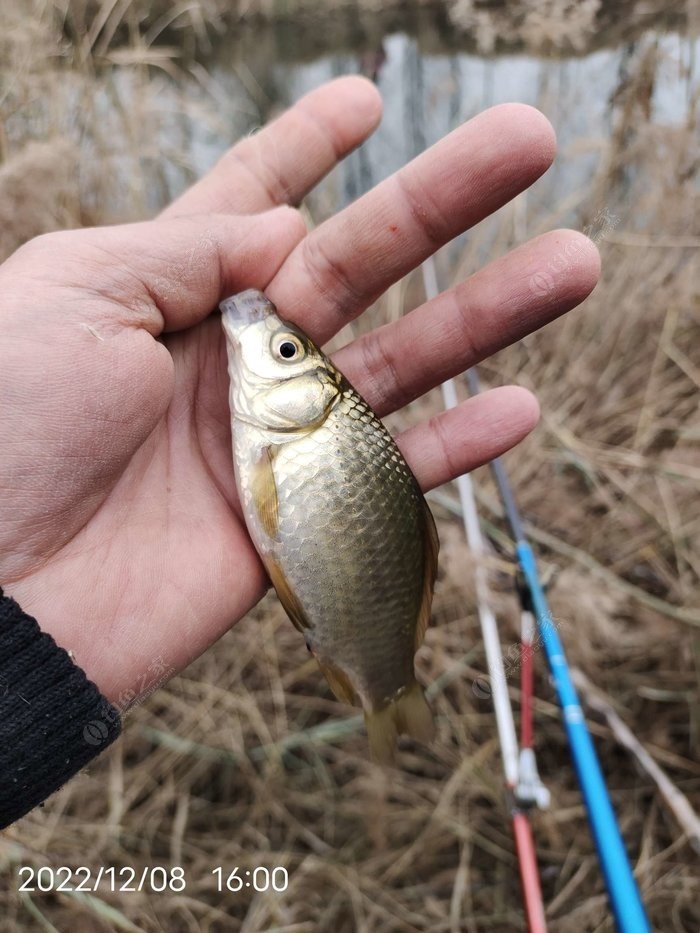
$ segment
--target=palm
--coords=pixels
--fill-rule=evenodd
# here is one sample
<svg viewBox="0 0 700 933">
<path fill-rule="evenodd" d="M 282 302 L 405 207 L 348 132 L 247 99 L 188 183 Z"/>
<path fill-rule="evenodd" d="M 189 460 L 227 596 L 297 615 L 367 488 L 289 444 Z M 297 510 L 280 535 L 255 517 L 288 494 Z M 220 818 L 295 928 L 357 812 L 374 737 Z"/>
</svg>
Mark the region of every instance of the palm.
<svg viewBox="0 0 700 933">
<path fill-rule="evenodd" d="M 65 468 L 34 502 L 35 515 L 50 513 L 56 498 L 61 500 L 61 510 L 51 517 L 32 553 L 12 552 L 12 562 L 0 562 L 2 578 L 17 577 L 39 620 L 63 620 L 62 637 L 86 669 L 101 670 L 100 687 L 111 699 L 127 698 L 135 677 L 146 687 L 150 668 L 181 669 L 258 600 L 266 587 L 265 576 L 240 516 L 231 467 L 230 433 L 219 321 L 215 317 L 164 341 L 173 358 L 175 378 L 164 415 L 154 418 L 151 411 L 130 424 L 128 433 L 113 439 L 123 450 L 134 431 L 139 439 L 126 463 L 116 463 L 112 473 L 102 477 L 103 496 L 91 496 L 92 481 L 75 483 L 74 463 L 64 461 Z M 154 341 L 154 353 L 122 362 L 134 385 L 143 385 L 163 361 Z M 87 430 L 81 442 L 89 460 L 98 448 L 93 431 Z M 69 540 L 56 551 L 54 542 L 64 533 Z M 104 649 L 109 644 L 121 647 L 115 653 Z M 118 406 L 121 400 L 117 394 L 111 402 Z"/>
<path fill-rule="evenodd" d="M 149 669 L 179 671 L 261 598 L 267 580 L 239 515 L 232 470 L 225 356 L 219 318 L 208 314 L 221 297 L 243 287 L 263 287 L 284 313 L 322 343 L 431 252 L 530 184 L 547 167 L 554 150 L 544 119 L 528 108 L 498 108 L 465 125 L 368 195 L 300 241 L 299 218 L 277 212 L 238 219 L 218 211 L 259 212 L 282 200 L 297 201 L 338 158 L 366 135 L 377 118 L 376 94 L 362 81 L 342 79 L 313 93 L 269 128 L 249 139 L 152 224 L 75 234 L 16 255 L 0 270 L 0 291 L 5 297 L 4 330 L 11 363 L 0 374 L 20 401 L 8 410 L 3 436 L 17 440 L 0 469 L 0 582 L 76 659 L 111 700 L 149 687 Z M 335 362 L 382 415 L 579 303 L 597 280 L 596 251 L 579 235 L 560 231 L 527 244 L 400 320 L 341 349 Z M 399 443 L 424 488 L 435 486 L 513 446 L 536 423 L 536 405 L 527 392 L 510 387 L 492 391 L 400 436 Z M 535 300 L 527 282 L 572 242 L 567 265 L 545 297 Z M 33 304 L 27 317 L 27 287 L 38 277 L 58 307 Z M 37 346 L 23 346 L 38 333 Z"/>
</svg>

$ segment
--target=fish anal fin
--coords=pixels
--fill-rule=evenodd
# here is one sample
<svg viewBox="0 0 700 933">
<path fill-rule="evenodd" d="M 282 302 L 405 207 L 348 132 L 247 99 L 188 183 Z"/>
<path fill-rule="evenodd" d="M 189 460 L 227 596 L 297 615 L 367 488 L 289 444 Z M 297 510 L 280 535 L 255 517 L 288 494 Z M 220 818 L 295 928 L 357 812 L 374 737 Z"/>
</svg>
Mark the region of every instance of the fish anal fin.
<svg viewBox="0 0 700 933">
<path fill-rule="evenodd" d="M 349 675 L 337 665 L 329 660 L 315 655 L 321 670 L 336 698 L 341 701 L 350 705 L 354 705 L 356 700 L 356 692 L 351 682 Z"/>
<path fill-rule="evenodd" d="M 270 538 L 276 539 L 279 528 L 279 505 L 276 484 L 273 469 L 274 449 L 267 445 L 262 450 L 259 458 L 253 466 L 251 474 L 251 494 L 257 516 L 265 532 Z"/>
<path fill-rule="evenodd" d="M 310 623 L 298 598 L 280 566 L 275 560 L 268 556 L 265 560 L 265 566 L 272 583 L 283 606 L 289 617 L 297 629 L 302 632 L 311 628 Z"/>
<path fill-rule="evenodd" d="M 371 754 L 373 760 L 381 764 L 391 764 L 395 761 L 396 746 L 398 735 L 406 734 L 427 745 L 435 736 L 435 726 L 433 716 L 420 683 L 414 680 L 406 689 L 401 691 L 397 697 L 379 709 L 365 709 L 365 718 Z"/>
<path fill-rule="evenodd" d="M 439 541 L 434 519 L 426 502 L 424 500 L 423 507 L 424 530 L 423 528 L 424 546 L 423 592 L 416 625 L 414 647 L 417 651 L 422 643 L 430 620 L 432 600 L 435 582 L 437 575 L 438 563 Z"/>
</svg>

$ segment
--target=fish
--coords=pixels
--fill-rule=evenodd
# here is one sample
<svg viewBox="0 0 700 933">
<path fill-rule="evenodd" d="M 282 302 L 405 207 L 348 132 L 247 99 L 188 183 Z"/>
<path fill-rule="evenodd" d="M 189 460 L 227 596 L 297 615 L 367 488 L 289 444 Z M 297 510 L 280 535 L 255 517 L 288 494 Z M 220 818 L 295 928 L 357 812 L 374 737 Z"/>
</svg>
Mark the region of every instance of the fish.
<svg viewBox="0 0 700 933">
<path fill-rule="evenodd" d="M 400 733 L 429 744 L 435 734 L 434 718 L 415 673 L 414 657 L 428 626 L 437 571 L 439 545 L 435 522 L 416 479 L 384 423 L 319 347 L 298 327 L 280 317 L 274 304 L 261 291 L 250 289 L 222 300 L 220 307 L 228 360 L 234 470 L 240 503 L 249 534 L 287 615 L 303 636 L 337 700 L 363 708 L 371 757 L 380 763 L 393 763 Z"/>
</svg>

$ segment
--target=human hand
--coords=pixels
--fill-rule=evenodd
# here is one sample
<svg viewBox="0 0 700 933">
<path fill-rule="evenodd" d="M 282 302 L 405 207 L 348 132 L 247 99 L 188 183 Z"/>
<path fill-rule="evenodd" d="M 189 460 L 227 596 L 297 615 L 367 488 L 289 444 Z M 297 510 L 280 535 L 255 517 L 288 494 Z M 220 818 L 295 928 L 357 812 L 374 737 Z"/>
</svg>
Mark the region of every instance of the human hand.
<svg viewBox="0 0 700 933">
<path fill-rule="evenodd" d="M 110 700 L 138 692 L 154 662 L 171 672 L 183 669 L 258 601 L 269 584 L 240 517 L 232 468 L 226 358 L 219 316 L 210 314 L 221 298 L 247 286 L 264 289 L 283 314 L 322 343 L 436 249 L 528 187 L 551 164 L 554 138 L 545 117 L 524 105 L 497 106 L 465 124 L 307 236 L 298 213 L 277 204 L 297 204 L 334 163 L 375 129 L 381 107 L 375 88 L 362 79 L 345 77 L 314 91 L 267 128 L 237 144 L 210 173 L 152 222 L 47 235 L 18 250 L 0 269 L 0 438 L 0 584 L 64 647 Z M 436 385 L 578 304 L 598 280 L 596 248 L 581 234 L 559 230 L 527 243 L 400 319 L 354 341 L 335 354 L 335 363 L 382 416 Z M 405 432 L 397 441 L 425 490 L 497 456 L 523 438 L 538 420 L 537 402 L 525 389 L 506 387 L 492 390 Z M 544 296 L 531 289 L 532 275 L 548 269 L 550 288 Z M 551 261 L 566 254 L 564 269 Z"/>
</svg>

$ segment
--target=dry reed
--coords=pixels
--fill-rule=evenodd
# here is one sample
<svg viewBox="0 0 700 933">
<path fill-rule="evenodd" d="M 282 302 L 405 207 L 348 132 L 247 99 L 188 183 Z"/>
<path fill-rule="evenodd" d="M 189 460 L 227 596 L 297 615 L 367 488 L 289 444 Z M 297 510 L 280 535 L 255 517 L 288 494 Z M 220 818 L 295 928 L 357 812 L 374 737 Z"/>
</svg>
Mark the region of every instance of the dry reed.
<svg viewBox="0 0 700 933">
<path fill-rule="evenodd" d="M 438 738 L 430 749 L 404 744 L 400 770 L 387 779 L 367 761 L 366 742 L 356 715 L 333 701 L 296 633 L 270 597 L 206 654 L 127 717 L 124 739 L 48 802 L 0 838 L 0 931 L 30 930 L 315 931 L 504 931 L 522 928 L 516 864 L 508 831 L 491 703 L 475 685 L 486 671 L 468 569 L 470 564 L 449 488 L 433 499 L 443 546 L 433 622 L 417 662 L 437 713 Z M 614 131 L 602 147 L 594 191 L 578 209 L 603 253 L 603 282 L 583 308 L 484 363 L 482 374 L 492 384 L 514 380 L 537 390 L 544 413 L 541 427 L 506 460 L 547 573 L 552 607 L 572 659 L 614 701 L 620 715 L 691 801 L 700 802 L 699 448 L 700 316 L 697 97 L 688 101 L 687 121 L 678 128 L 659 127 L 648 119 L 649 83 L 658 65 L 653 48 L 642 46 L 613 105 Z M 4 37 L 0 123 L 4 161 L 0 174 L 3 254 L 45 228 L 148 214 L 150 191 L 162 201 L 188 174 L 177 154 L 155 154 L 142 123 L 156 117 L 157 67 L 180 68 L 170 53 L 149 70 L 139 27 L 129 41 L 133 62 L 119 65 L 139 87 L 140 112 L 123 109 L 109 57 L 120 52 L 89 32 L 88 5 L 63 0 L 64 22 L 85 24 L 82 41 L 68 43 L 55 21 L 56 4 L 36 3 L 34 19 L 14 13 Z M 550 811 L 533 816 L 552 931 L 610 930 L 605 898 L 554 697 L 540 662 L 536 723 L 541 771 L 554 795 Z M 601 722 L 591 721 L 600 753 L 654 927 L 668 931 L 696 931 L 700 926 L 698 863 L 651 784 Z M 19 864 L 109 866 L 183 865 L 189 882 L 183 894 L 18 895 L 16 873 Z M 503 619 L 506 655 L 516 638 L 516 608 L 511 591 L 512 564 L 492 482 L 484 469 L 476 474 L 483 512 L 497 549 L 497 606 Z M 212 869 L 285 865 L 291 881 L 285 894 L 217 892 Z M 497 251 L 556 222 L 556 212 L 528 217 L 517 203 L 497 217 Z M 390 292 L 369 314 L 381 321 L 419 290 L 414 280 Z M 432 394 L 394 419 L 404 424 L 437 408 Z M 476 266 L 482 244 L 476 233 L 460 258 L 461 270 Z M 61 106 L 48 90 L 58 75 L 71 86 Z M 103 4 L 122 15 L 115 27 L 130 23 L 122 3 Z M 46 158 L 58 138 L 62 159 Z M 79 122 L 74 119 L 76 99 L 85 103 Z M 516 665 L 509 674 L 517 700 Z M 95 104 L 104 93 L 110 108 Z"/>
</svg>

